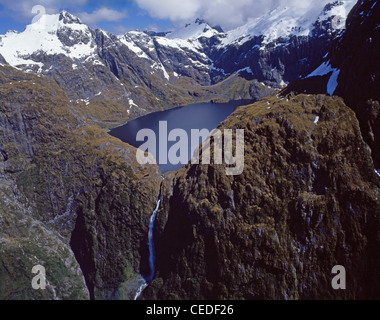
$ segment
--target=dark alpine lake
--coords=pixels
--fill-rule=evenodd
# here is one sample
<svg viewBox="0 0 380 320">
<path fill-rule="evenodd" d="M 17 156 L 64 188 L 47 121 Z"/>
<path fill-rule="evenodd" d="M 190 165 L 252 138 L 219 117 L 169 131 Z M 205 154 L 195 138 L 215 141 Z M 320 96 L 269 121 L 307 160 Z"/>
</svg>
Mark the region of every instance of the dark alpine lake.
<svg viewBox="0 0 380 320">
<path fill-rule="evenodd" d="M 194 104 L 161 112 L 156 112 L 131 121 L 124 125 L 110 131 L 110 135 L 120 139 L 124 142 L 138 148 L 146 142 L 140 142 L 136 141 L 137 133 L 143 129 L 151 129 L 156 133 L 157 158 L 160 150 L 159 139 L 159 125 L 160 121 L 166 121 L 169 132 L 175 129 L 182 129 L 186 131 L 190 141 L 188 145 L 189 155 L 187 160 L 190 160 L 194 151 L 191 148 L 191 130 L 196 129 L 200 130 L 205 129 L 212 131 L 223 121 L 235 111 L 239 107 L 251 103 L 251 101 L 235 101 L 223 104 L 215 103 L 204 103 Z M 173 165 L 169 163 L 167 164 L 159 164 L 162 173 L 178 170 L 183 167 L 183 164 Z M 168 151 L 177 142 L 168 142 Z"/>
</svg>

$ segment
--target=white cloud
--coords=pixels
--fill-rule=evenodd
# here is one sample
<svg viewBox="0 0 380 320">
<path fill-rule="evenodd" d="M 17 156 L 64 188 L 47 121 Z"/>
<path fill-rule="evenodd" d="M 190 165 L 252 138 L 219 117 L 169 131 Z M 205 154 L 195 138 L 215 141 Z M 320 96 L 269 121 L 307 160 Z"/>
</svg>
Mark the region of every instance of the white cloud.
<svg viewBox="0 0 380 320">
<path fill-rule="evenodd" d="M 132 27 L 128 27 L 121 25 L 115 25 L 117 26 L 113 26 L 112 30 L 114 34 L 118 35 L 122 35 L 130 31 L 136 30 Z"/>
<path fill-rule="evenodd" d="M 89 0 L 18 0 L 16 6 L 14 2 L 7 0 L 0 0 L 0 4 L 4 5 L 4 13 L 11 15 L 17 21 L 28 23 L 32 23 L 32 19 L 37 16 L 37 12 L 32 13 L 32 10 L 36 5 L 44 7 L 43 13 L 51 14 L 55 14 L 59 12 L 64 8 L 68 9 L 72 13 L 81 18 L 83 22 L 92 26 L 96 26 L 100 22 L 117 22 L 122 20 L 128 16 L 127 11 L 120 11 L 105 7 L 100 8 L 91 13 L 83 12 L 83 6 L 89 3 Z"/>
<path fill-rule="evenodd" d="M 250 19 L 255 18 L 279 6 L 296 6 L 301 9 L 311 6 L 315 0 L 180 0 L 182 1 L 174 0 L 135 0 L 141 8 L 147 10 L 152 17 L 163 19 L 169 19 L 176 23 L 180 23 L 192 21 L 196 18 L 202 18 L 214 25 L 220 25 L 226 29 L 230 29 L 244 24 Z M 328 3 L 333 0 L 318 0 L 317 2 L 321 2 Z"/>
<path fill-rule="evenodd" d="M 126 11 L 122 11 L 122 12 L 112 9 L 104 7 L 101 8 L 96 10 L 92 13 L 82 12 L 83 13 L 78 13 L 77 16 L 85 23 L 91 25 L 96 25 L 97 23 L 106 21 L 107 22 L 117 22 L 122 20 L 127 17 L 128 17 L 128 15 Z"/>
<path fill-rule="evenodd" d="M 62 6 L 69 6 L 75 8 L 79 8 L 83 5 L 89 2 L 89 0 L 42 0 L 38 1 L 34 0 L 20 0 L 16 2 L 7 0 L 0 0 L 0 4 L 4 5 L 4 12 L 10 15 L 18 21 L 27 22 L 31 23 L 32 19 L 36 14 L 32 12 L 33 7 L 37 5 L 42 5 L 45 9 L 45 13 L 50 14 L 58 13 Z"/>
<path fill-rule="evenodd" d="M 162 1 L 152 0 L 137 0 L 137 2 L 141 8 L 146 9 L 152 16 L 163 19 L 168 18 L 175 21 L 187 20 L 197 15 L 203 1 L 199 0 L 180 0 L 182 1 L 174 0 L 166 0 Z"/>
</svg>

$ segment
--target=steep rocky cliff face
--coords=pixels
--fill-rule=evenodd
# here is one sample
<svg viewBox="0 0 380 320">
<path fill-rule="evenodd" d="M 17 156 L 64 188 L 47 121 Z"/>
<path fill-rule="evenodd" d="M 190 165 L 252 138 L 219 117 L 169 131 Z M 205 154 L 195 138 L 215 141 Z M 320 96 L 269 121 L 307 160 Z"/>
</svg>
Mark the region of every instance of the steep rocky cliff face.
<svg viewBox="0 0 380 320">
<path fill-rule="evenodd" d="M 373 157 L 376 167 L 380 169 L 380 95 L 379 88 L 380 60 L 380 30 L 379 26 L 380 8 L 380 2 L 374 1 L 359 1 L 348 17 L 347 28 L 341 37 L 335 41 L 329 53 L 325 58 L 322 65 L 313 77 L 293 83 L 285 91 L 285 95 L 289 92 L 327 93 L 333 81 L 332 77 L 336 76 L 336 82 L 330 93 L 343 97 L 347 105 L 354 110 L 359 120 L 364 139 L 371 148 Z"/>
<path fill-rule="evenodd" d="M 7 299 L 23 299 L 56 298 L 61 299 L 96 298 L 100 299 L 110 297 L 116 292 L 120 284 L 137 277 L 146 247 L 147 221 L 159 192 L 160 173 L 157 166 L 141 167 L 136 161 L 134 149 L 110 137 L 99 128 L 77 120 L 77 111 L 54 81 L 20 72 L 10 67 L 0 67 L 0 107 L 1 190 L 0 211 L 0 272 L 1 278 L 0 297 Z M 42 293 L 31 288 L 32 267 L 37 264 L 46 266 L 49 289 Z"/>
<path fill-rule="evenodd" d="M 350 16 L 346 32 L 331 54 L 331 63 L 341 70 L 338 80 L 338 86 L 335 94 L 344 98 L 346 102 L 355 112 L 360 122 L 364 139 L 370 145 L 376 168 L 380 168 L 380 94 L 379 90 L 380 86 L 380 24 L 379 20 L 380 14 L 380 3 L 376 1 L 360 1 Z"/>
<path fill-rule="evenodd" d="M 4 65 L 8 64 L 7 63 L 2 55 L 0 53 L 0 64 Z"/>
<path fill-rule="evenodd" d="M 375 171 L 368 146 L 363 141 L 355 114 L 338 97 L 298 95 L 282 99 L 275 97 L 239 109 L 221 125 L 220 129 L 245 129 L 245 170 L 241 176 L 226 176 L 224 165 L 189 165 L 177 172 L 167 175 L 163 188 L 164 201 L 156 226 L 157 268 L 156 279 L 144 294 L 145 298 L 174 299 L 345 299 L 379 298 L 378 288 L 372 284 L 378 283 L 379 254 L 380 178 Z M 334 291 L 331 286 L 332 268 L 336 265 L 344 265 L 348 275 L 346 291 Z"/>
</svg>

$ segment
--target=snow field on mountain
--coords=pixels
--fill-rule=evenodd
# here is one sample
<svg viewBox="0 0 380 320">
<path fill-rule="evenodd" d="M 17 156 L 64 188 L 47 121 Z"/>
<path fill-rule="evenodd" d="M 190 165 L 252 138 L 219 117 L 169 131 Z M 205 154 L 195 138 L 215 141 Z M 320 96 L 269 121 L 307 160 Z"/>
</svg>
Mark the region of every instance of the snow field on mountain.
<svg viewBox="0 0 380 320">
<path fill-rule="evenodd" d="M 70 40 L 74 40 L 72 34 L 79 36 L 87 35 L 91 39 L 91 31 L 87 25 L 75 23 L 66 24 L 60 19 L 60 14 L 42 16 L 40 20 L 26 27 L 25 31 L 21 33 L 11 31 L 0 37 L 0 53 L 9 64 L 13 66 L 24 65 L 37 65 L 43 67 L 43 63 L 39 63 L 27 58 L 33 54 L 42 51 L 50 55 L 63 54 L 73 59 L 81 59 L 93 55 L 96 49 L 94 44 L 91 40 L 87 43 L 80 42 L 70 47 L 64 45 L 60 40 L 56 32 L 65 28 L 70 28 Z"/>
</svg>

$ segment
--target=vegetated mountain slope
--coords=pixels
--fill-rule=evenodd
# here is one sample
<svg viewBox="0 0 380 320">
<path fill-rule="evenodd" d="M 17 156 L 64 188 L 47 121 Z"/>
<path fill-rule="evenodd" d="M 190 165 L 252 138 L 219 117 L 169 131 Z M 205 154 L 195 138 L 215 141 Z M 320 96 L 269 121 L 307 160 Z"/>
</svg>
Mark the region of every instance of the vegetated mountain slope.
<svg viewBox="0 0 380 320">
<path fill-rule="evenodd" d="M 331 41 L 339 34 L 353 0 L 334 2 L 324 8 L 323 4 L 314 5 L 311 9 L 297 10 L 293 7 L 279 8 L 257 20 L 250 21 L 246 26 L 227 32 L 217 27 L 212 27 L 204 21 L 200 20 L 170 34 L 133 31 L 121 36 L 116 36 L 101 30 L 92 30 L 76 17 L 65 11 L 56 15 L 45 15 L 37 22 L 29 26 L 21 33 L 11 31 L 0 37 L 0 54 L 5 58 L 0 61 L 29 72 L 46 75 L 54 79 L 81 111 L 81 115 L 106 127 L 114 127 L 130 119 L 155 111 L 202 101 L 227 101 L 233 99 L 256 99 L 268 94 L 274 94 L 276 88 L 282 88 L 286 82 L 292 81 L 311 72 L 326 51 Z M 225 80 L 232 84 L 227 89 L 223 84 Z"/>
<path fill-rule="evenodd" d="M 0 233 L 0 299 L 54 299 L 105 298 L 113 296 L 122 282 L 134 280 L 140 271 L 140 263 L 146 253 L 147 222 L 159 192 L 160 173 L 157 166 L 141 167 L 135 159 L 135 149 L 107 135 L 99 128 L 76 120 L 76 110 L 55 82 L 46 78 L 20 72 L 10 67 L 0 67 Z M 46 266 L 49 289 L 42 292 L 31 289 L 32 267 L 38 264 Z"/>
<path fill-rule="evenodd" d="M 379 298 L 378 278 L 379 258 L 380 176 L 375 172 L 369 149 L 362 138 L 358 122 L 353 111 L 346 106 L 342 99 L 323 96 L 298 95 L 283 99 L 272 97 L 255 104 L 240 108 L 220 125 L 219 129 L 245 129 L 245 170 L 240 176 L 227 176 L 224 165 L 189 165 L 175 173 L 168 174 L 163 185 L 163 206 L 157 218 L 156 236 L 157 262 L 156 279 L 144 293 L 145 299 L 352 299 Z M 332 268 L 338 264 L 347 269 L 347 290 L 334 290 L 331 285 Z"/>
<path fill-rule="evenodd" d="M 380 168 L 380 79 L 380 2 L 373 0 L 359 1 L 352 11 L 347 21 L 347 28 L 340 38 L 335 41 L 329 53 L 325 58 L 321 66 L 306 79 L 293 83 L 285 90 L 285 94 L 291 91 L 297 92 L 324 93 L 334 94 L 343 97 L 347 105 L 354 110 L 359 120 L 364 140 L 370 145 L 376 168 Z"/>
</svg>

